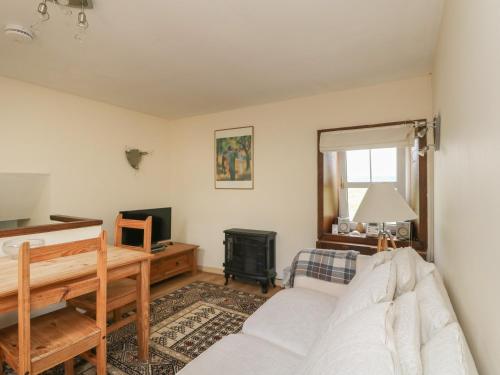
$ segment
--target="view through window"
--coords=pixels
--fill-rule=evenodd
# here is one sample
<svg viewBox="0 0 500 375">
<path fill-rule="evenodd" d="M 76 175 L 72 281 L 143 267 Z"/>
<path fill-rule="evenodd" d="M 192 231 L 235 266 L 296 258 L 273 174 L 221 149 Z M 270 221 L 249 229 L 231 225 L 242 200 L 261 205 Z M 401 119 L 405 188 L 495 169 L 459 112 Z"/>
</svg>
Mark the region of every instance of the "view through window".
<svg viewBox="0 0 500 375">
<path fill-rule="evenodd" d="M 342 179 L 340 208 L 342 217 L 348 217 L 352 220 L 370 184 L 376 182 L 393 182 L 404 197 L 404 149 L 394 148 L 386 148 L 355 150 L 340 153 L 341 161 Z"/>
</svg>

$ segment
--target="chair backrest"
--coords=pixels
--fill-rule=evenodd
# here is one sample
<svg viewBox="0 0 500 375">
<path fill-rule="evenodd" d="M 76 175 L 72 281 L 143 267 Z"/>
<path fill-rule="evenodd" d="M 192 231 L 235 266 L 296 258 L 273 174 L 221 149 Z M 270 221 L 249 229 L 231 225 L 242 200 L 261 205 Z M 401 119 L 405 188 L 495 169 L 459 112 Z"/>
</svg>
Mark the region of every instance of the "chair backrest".
<svg viewBox="0 0 500 375">
<path fill-rule="evenodd" d="M 115 241 L 114 243 L 116 247 L 122 247 L 135 250 L 140 250 L 148 252 L 151 252 L 152 230 L 152 216 L 148 216 L 146 220 L 142 220 L 124 219 L 121 213 L 116 217 L 115 228 Z M 123 238 L 123 228 L 141 230 L 143 231 L 143 246 L 132 246 L 123 244 L 122 240 Z"/>
<path fill-rule="evenodd" d="M 31 249 L 29 242 L 23 243 L 19 251 L 18 264 L 18 310 L 19 362 L 20 368 L 28 369 L 29 374 L 31 371 L 31 332 L 30 317 L 31 309 L 42 307 L 66 299 L 96 291 L 96 325 L 102 332 L 106 332 L 107 271 L 107 237 L 106 232 L 102 231 L 100 236 L 96 238 L 40 247 Z M 65 285 L 49 285 L 32 297 L 30 282 L 30 264 L 95 251 L 97 259 L 97 276 L 74 281 L 70 281 Z"/>
</svg>

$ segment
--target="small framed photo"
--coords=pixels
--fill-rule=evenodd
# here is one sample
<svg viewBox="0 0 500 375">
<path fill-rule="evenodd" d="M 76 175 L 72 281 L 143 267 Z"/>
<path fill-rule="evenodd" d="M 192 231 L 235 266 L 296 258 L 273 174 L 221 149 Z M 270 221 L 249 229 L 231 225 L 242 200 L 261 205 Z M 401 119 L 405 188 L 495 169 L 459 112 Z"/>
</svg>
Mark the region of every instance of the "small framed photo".
<svg viewBox="0 0 500 375">
<path fill-rule="evenodd" d="M 215 189 L 253 189 L 254 185 L 254 131 L 253 126 L 218 130 L 215 131 Z"/>
<path fill-rule="evenodd" d="M 369 237 L 378 237 L 381 229 L 382 229 L 382 226 L 378 223 L 367 223 L 366 226 L 366 236 Z"/>
</svg>

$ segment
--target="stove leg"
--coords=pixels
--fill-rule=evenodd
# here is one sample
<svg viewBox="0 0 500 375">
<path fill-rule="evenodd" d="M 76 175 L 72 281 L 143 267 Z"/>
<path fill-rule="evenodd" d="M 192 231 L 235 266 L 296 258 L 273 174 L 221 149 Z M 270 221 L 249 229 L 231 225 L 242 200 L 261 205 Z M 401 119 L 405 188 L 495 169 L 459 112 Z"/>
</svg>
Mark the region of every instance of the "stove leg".
<svg viewBox="0 0 500 375">
<path fill-rule="evenodd" d="M 261 290 L 263 294 L 266 294 L 268 291 L 268 280 L 264 281 L 261 281 Z"/>
</svg>

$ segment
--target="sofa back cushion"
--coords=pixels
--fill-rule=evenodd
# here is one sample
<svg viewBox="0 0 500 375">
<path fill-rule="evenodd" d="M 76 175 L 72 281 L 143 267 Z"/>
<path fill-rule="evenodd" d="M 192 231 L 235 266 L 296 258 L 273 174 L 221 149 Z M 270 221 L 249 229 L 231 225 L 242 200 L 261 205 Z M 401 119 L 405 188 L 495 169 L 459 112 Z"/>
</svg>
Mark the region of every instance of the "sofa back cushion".
<svg viewBox="0 0 500 375">
<path fill-rule="evenodd" d="M 421 334 L 422 344 L 426 343 L 436 334 L 448 324 L 454 321 L 454 315 L 447 305 L 440 290 L 437 282 L 434 273 L 430 273 L 421 281 L 417 283 L 415 290 L 419 305 L 421 320 Z"/>
<path fill-rule="evenodd" d="M 353 314 L 366 308 L 374 304 L 382 302 L 392 301 L 394 295 L 396 280 L 396 271 L 392 262 L 387 262 L 363 274 L 355 284 L 349 285 L 348 290 L 339 300 L 337 306 L 332 315 L 331 320 L 332 324 L 341 324 L 344 320 L 348 318 Z"/>
<path fill-rule="evenodd" d="M 422 351 L 422 358 L 424 375 L 477 375 L 478 373 L 461 329 L 457 323 L 452 323 L 443 329 L 430 339 L 428 343 L 423 346 Z"/>
<path fill-rule="evenodd" d="M 322 280 L 304 275 L 295 275 L 294 282 L 294 287 L 316 290 L 326 294 L 328 294 L 338 298 L 345 294 L 348 290 L 348 287 L 353 281 L 346 285 L 334 282 Z M 358 254 L 356 260 L 356 271 L 353 280 L 357 278 L 364 273 L 372 270 L 373 268 L 372 256 Z"/>
<path fill-rule="evenodd" d="M 411 247 L 407 247 L 405 248 L 399 248 L 395 250 L 378 252 L 372 256 L 372 261 L 373 267 L 392 261 L 396 263 L 397 274 L 396 297 L 407 292 L 414 290 L 415 284 L 423 279 L 435 270 L 435 264 L 427 262 Z"/>
<path fill-rule="evenodd" d="M 395 313 L 394 326 L 394 336 L 400 364 L 401 371 L 401 375 L 422 375 L 422 368 L 420 351 L 421 347 L 420 316 L 417 298 L 415 292 L 408 292 L 395 299 L 394 309 Z"/>
<path fill-rule="evenodd" d="M 395 295 L 398 296 L 411 291 L 414 290 L 416 279 L 416 260 L 413 254 L 414 250 L 410 248 L 404 248 L 395 250 L 393 253 L 392 261 L 396 264 L 397 278 Z"/>
<path fill-rule="evenodd" d="M 457 321 L 457 317 L 448 294 L 441 275 L 440 274 L 436 268 L 433 273 L 436 282 L 441 295 L 446 306 L 450 312 L 452 316 L 452 321 Z"/>
<path fill-rule="evenodd" d="M 373 261 L 374 265 L 374 267 L 378 266 L 391 260 L 394 253 L 392 250 L 386 250 L 384 251 L 380 251 L 372 255 L 371 257 Z"/>
<path fill-rule="evenodd" d="M 428 275 L 432 273 L 436 268 L 434 264 L 426 261 L 413 249 L 412 248 L 408 248 L 410 253 L 412 254 L 415 259 L 416 263 L 415 274 L 416 283 L 417 283 L 421 281 Z"/>
<path fill-rule="evenodd" d="M 392 328 L 393 320 L 393 302 L 387 302 L 373 305 L 352 315 L 341 324 L 336 325 L 330 324 L 322 336 L 318 339 L 309 353 L 294 375 L 388 375 L 399 374 L 399 364 L 395 348 Z"/>
</svg>

